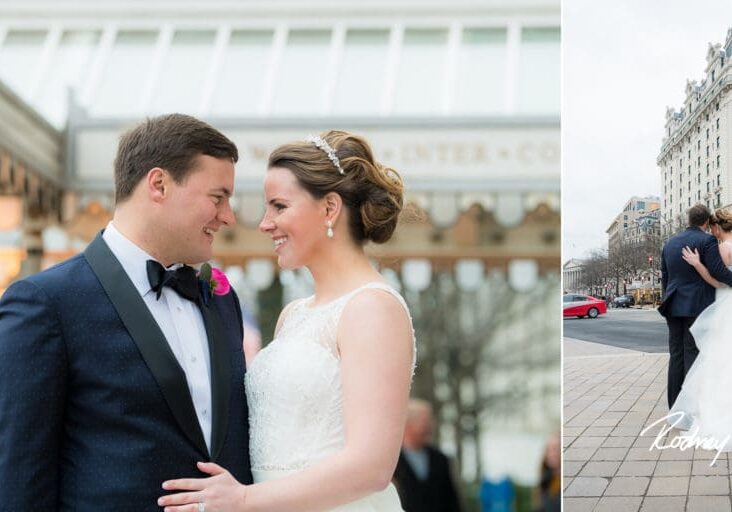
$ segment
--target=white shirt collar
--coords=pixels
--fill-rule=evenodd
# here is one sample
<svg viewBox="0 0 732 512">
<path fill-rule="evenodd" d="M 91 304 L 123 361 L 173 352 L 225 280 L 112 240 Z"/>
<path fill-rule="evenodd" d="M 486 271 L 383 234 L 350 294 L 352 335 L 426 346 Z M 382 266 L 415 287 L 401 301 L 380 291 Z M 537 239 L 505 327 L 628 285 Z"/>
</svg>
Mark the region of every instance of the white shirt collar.
<svg viewBox="0 0 732 512">
<path fill-rule="evenodd" d="M 111 220 L 107 226 L 102 236 L 104 240 L 114 255 L 118 260 L 136 288 L 143 298 L 151 289 L 147 273 L 147 260 L 155 260 L 155 259 L 116 229 L 116 228 Z"/>
</svg>

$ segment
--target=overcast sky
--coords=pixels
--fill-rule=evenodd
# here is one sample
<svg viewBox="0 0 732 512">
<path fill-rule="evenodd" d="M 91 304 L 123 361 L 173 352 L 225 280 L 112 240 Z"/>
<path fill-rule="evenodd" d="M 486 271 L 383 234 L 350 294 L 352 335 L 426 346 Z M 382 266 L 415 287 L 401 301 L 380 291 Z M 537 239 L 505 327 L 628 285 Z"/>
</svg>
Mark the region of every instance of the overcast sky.
<svg viewBox="0 0 732 512">
<path fill-rule="evenodd" d="M 590 249 L 607 247 L 606 229 L 631 196 L 661 195 L 660 174 L 656 162 L 663 134 L 666 107 L 671 106 L 678 110 L 683 103 L 686 79 L 701 81 L 706 65 L 708 43 L 724 43 L 728 29 L 732 26 L 732 0 L 615 0 L 608 2 L 581 0 L 562 0 L 563 94 L 562 99 L 562 186 L 563 262 L 573 257 L 582 258 Z"/>
</svg>

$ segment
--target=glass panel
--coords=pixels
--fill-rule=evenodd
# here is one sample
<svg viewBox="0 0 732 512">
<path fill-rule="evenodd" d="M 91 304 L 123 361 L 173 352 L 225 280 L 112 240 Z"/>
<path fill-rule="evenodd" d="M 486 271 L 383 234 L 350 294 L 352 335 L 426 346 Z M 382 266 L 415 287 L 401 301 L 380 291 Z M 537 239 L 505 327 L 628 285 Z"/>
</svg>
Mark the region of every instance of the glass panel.
<svg viewBox="0 0 732 512">
<path fill-rule="evenodd" d="M 559 113 L 560 109 L 560 32 L 559 28 L 524 28 L 522 31 L 518 80 L 517 103 L 517 111 L 524 113 Z"/>
<path fill-rule="evenodd" d="M 385 85 L 384 78 L 389 42 L 389 30 L 349 30 L 346 35 L 345 46 L 340 68 L 338 72 L 334 103 L 334 112 L 340 114 L 377 114 L 379 109 Z"/>
<path fill-rule="evenodd" d="M 89 108 L 90 113 L 94 115 L 117 115 L 128 116 L 137 110 L 146 83 L 145 78 L 149 76 L 151 72 L 153 56 L 157 40 L 157 32 L 149 31 L 121 31 L 117 36 L 116 40 L 104 65 L 98 88 Z"/>
<path fill-rule="evenodd" d="M 224 54 L 219 76 L 216 82 L 211 105 L 212 113 L 224 116 L 249 115 L 257 112 L 262 100 L 265 74 L 269 63 L 273 37 L 273 31 L 236 31 L 231 34 L 229 44 Z"/>
<path fill-rule="evenodd" d="M 39 108 L 51 123 L 61 128 L 65 123 L 68 106 L 68 90 L 73 88 L 78 102 L 80 91 L 84 84 L 88 74 L 94 51 L 99 42 L 101 35 L 100 31 L 67 31 L 63 34 L 58 48 L 39 92 L 38 103 Z"/>
<path fill-rule="evenodd" d="M 439 113 L 442 103 L 444 75 L 444 65 L 447 52 L 447 30 L 432 30 L 410 29 L 405 31 L 404 41 L 396 83 L 394 103 L 394 112 L 398 114 L 432 114 Z"/>
<path fill-rule="evenodd" d="M 276 80 L 273 112 L 277 114 L 292 115 L 318 113 L 321 109 L 322 96 L 327 75 L 328 57 L 331 35 L 330 31 L 314 30 L 293 30 L 288 35 L 288 39 Z"/>
<path fill-rule="evenodd" d="M 505 100 L 505 73 L 507 57 L 506 43 L 507 33 L 505 29 L 481 28 L 465 29 L 462 36 L 462 43 L 459 51 L 454 102 L 454 112 L 462 114 L 476 114 L 497 113 L 503 109 Z"/>
<path fill-rule="evenodd" d="M 20 96 L 28 100 L 27 95 L 31 88 L 30 80 L 33 78 L 39 64 L 46 35 L 46 31 L 38 31 L 12 30 L 7 33 L 4 43 L 0 49 L 0 79 Z"/>
<path fill-rule="evenodd" d="M 215 31 L 179 31 L 174 34 L 172 42 L 161 68 L 158 76 L 155 93 L 149 110 L 154 113 L 165 113 L 174 112 L 197 113 L 201 105 L 203 88 L 206 78 L 203 73 L 208 73 L 209 65 L 211 61 L 215 36 Z"/>
</svg>

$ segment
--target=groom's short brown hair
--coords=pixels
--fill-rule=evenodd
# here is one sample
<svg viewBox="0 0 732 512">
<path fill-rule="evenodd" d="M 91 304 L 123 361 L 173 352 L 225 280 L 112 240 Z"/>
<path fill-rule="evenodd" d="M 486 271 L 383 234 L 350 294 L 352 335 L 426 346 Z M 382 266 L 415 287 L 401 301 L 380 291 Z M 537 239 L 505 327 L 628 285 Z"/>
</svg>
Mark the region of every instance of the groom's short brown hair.
<svg viewBox="0 0 732 512">
<path fill-rule="evenodd" d="M 711 212 L 706 205 L 700 203 L 693 206 L 688 210 L 688 222 L 689 226 L 698 227 L 703 225 L 708 222 L 711 216 Z"/>
<path fill-rule="evenodd" d="M 159 167 L 166 170 L 177 183 L 182 183 L 195 165 L 196 158 L 200 155 L 231 159 L 234 164 L 238 159 L 238 151 L 234 143 L 220 132 L 208 124 L 194 117 L 175 113 L 147 119 L 126 133 L 121 138 L 114 164 L 115 200 L 118 204 L 129 198 L 138 184 L 152 168 Z"/>
</svg>

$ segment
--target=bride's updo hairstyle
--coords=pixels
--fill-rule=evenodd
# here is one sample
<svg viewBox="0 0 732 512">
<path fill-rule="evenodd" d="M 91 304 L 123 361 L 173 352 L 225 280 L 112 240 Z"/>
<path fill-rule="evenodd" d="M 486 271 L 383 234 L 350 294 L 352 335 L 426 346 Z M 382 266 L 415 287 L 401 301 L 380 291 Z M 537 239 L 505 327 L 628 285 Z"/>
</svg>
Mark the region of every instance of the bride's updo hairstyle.
<svg viewBox="0 0 732 512">
<path fill-rule="evenodd" d="M 723 231 L 728 232 L 732 231 L 732 214 L 729 210 L 722 208 L 718 208 L 713 215 L 716 220 L 716 224 L 720 226 Z"/>
<path fill-rule="evenodd" d="M 340 196 L 348 213 L 349 231 L 354 241 L 360 244 L 370 241 L 383 244 L 390 239 L 396 227 L 398 218 L 403 206 L 403 183 L 399 174 L 394 170 L 386 167 L 375 160 L 368 142 L 362 137 L 343 131 L 330 130 L 304 141 L 285 144 L 275 149 L 269 157 L 268 169 L 278 167 L 290 170 L 301 186 L 315 198 L 320 199 L 330 192 L 335 192 Z"/>
</svg>

